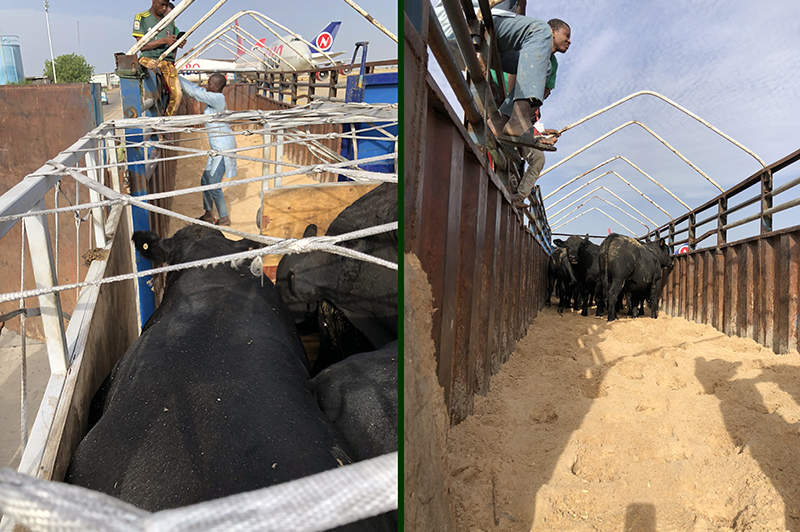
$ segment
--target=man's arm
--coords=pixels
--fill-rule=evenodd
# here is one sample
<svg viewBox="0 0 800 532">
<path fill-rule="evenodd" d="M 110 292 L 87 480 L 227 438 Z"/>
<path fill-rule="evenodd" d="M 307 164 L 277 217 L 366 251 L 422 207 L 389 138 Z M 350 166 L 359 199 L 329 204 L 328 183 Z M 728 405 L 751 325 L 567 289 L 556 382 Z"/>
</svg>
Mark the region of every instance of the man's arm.
<svg viewBox="0 0 800 532">
<path fill-rule="evenodd" d="M 141 49 L 142 51 L 154 49 L 165 45 L 168 47 L 175 43 L 177 39 L 172 35 L 160 39 L 152 41 L 145 45 Z M 135 36 L 137 43 L 143 37 Z"/>
<path fill-rule="evenodd" d="M 183 94 L 187 95 L 202 103 L 209 105 L 217 113 L 225 110 L 225 98 L 223 94 L 219 93 L 210 93 L 205 89 L 185 79 L 181 76 L 178 76 Z"/>
<path fill-rule="evenodd" d="M 518 0 L 518 2 L 516 10 L 515 9 L 516 14 L 521 15 L 525 15 L 526 13 L 527 4 L 527 0 Z"/>
</svg>

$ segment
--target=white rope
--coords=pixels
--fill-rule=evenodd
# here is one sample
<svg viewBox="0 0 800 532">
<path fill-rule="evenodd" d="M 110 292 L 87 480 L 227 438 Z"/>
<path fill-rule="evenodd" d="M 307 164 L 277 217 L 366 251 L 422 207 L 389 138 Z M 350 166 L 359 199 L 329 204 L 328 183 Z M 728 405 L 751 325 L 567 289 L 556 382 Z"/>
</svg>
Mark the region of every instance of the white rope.
<svg viewBox="0 0 800 532">
<path fill-rule="evenodd" d="M 26 332 L 26 316 L 24 312 L 20 314 L 21 365 L 21 417 L 20 421 L 21 427 L 21 448 L 23 449 L 27 446 L 28 436 L 27 403 L 27 373 Z M 25 224 L 21 224 L 21 286 L 20 291 L 25 291 L 25 242 L 26 244 Z M 25 301 L 20 297 L 19 306 L 20 310 L 25 307 Z"/>
<path fill-rule="evenodd" d="M 67 484 L 36 479 L 7 468 L 0 470 L 0 511 L 11 519 L 35 532 L 105 531 L 111 532 L 320 532 L 395 510 L 398 506 L 398 452 L 378 457 L 266 488 L 176 509 L 150 513 L 102 493 Z"/>
<path fill-rule="evenodd" d="M 76 283 L 14 293 L 0 294 L 0 303 L 21 298 L 36 297 L 44 294 L 134 279 L 163 272 L 178 271 L 195 267 L 206 267 L 230 262 L 235 267 L 247 260 L 266 255 L 282 255 L 320 251 L 324 251 L 351 258 L 367 261 L 394 270 L 398 269 L 397 264 L 341 246 L 335 245 L 342 242 L 397 230 L 398 222 L 392 222 L 336 236 L 311 237 L 300 239 L 282 239 L 247 234 L 251 240 L 258 237 L 262 239 L 277 240 L 274 244 L 261 248 L 233 254 L 166 266 L 144 271 L 104 278 L 93 281 Z M 218 225 L 209 227 L 219 229 Z"/>
</svg>

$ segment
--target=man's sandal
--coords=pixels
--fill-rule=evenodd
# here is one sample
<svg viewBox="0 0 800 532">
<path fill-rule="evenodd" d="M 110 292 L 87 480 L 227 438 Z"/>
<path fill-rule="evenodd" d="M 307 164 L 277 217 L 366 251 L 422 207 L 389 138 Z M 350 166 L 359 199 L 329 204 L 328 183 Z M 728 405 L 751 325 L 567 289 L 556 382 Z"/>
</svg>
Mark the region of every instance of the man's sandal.
<svg viewBox="0 0 800 532">
<path fill-rule="evenodd" d="M 530 128 L 520 136 L 500 135 L 496 136 L 497 140 L 509 144 L 516 146 L 526 147 L 543 151 L 557 151 L 557 147 L 538 141 L 546 136 L 541 135 L 536 135 L 534 128 Z"/>
</svg>

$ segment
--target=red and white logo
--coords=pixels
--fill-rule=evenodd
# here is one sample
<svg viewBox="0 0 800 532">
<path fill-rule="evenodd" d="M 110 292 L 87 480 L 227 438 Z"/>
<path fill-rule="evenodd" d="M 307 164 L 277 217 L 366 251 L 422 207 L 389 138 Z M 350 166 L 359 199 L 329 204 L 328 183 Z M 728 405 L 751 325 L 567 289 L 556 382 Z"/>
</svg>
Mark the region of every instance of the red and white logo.
<svg viewBox="0 0 800 532">
<path fill-rule="evenodd" d="M 321 51 L 325 51 L 332 46 L 332 35 L 328 32 L 322 32 L 317 36 L 316 41 L 316 47 Z"/>
<path fill-rule="evenodd" d="M 681 246 L 678 251 L 678 254 L 688 253 L 690 250 L 690 249 L 688 245 L 685 244 Z"/>
</svg>

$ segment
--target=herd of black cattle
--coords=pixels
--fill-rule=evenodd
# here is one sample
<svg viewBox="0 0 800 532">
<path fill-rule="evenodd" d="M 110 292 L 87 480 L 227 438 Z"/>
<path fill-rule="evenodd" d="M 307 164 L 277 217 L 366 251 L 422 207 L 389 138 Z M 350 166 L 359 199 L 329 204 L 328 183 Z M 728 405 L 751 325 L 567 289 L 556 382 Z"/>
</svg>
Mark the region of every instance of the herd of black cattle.
<svg viewBox="0 0 800 532">
<path fill-rule="evenodd" d="M 602 316 L 607 305 L 608 322 L 616 319 L 625 299 L 629 315 L 636 317 L 644 312 L 644 301 L 648 303 L 652 318 L 656 318 L 663 268 L 672 269 L 673 260 L 668 247 L 663 239 L 658 242 L 642 242 L 630 237 L 612 233 L 599 245 L 592 243 L 588 237 L 570 236 L 566 241 L 554 239 L 556 247 L 549 259 L 547 305 L 554 290 L 559 298 L 558 312 L 570 306 L 577 310 L 581 307 L 581 315 L 588 316 L 588 307 L 594 302 L 596 306 L 596 316 Z"/>
<path fill-rule="evenodd" d="M 279 266 L 275 285 L 250 273 L 249 264 L 194 268 L 168 273 L 163 301 L 143 328 L 141 335 L 114 367 L 92 400 L 88 432 L 75 451 L 64 481 L 102 492 L 149 511 L 180 507 L 285 482 L 397 450 L 398 403 L 397 380 L 398 355 L 397 272 L 379 265 L 322 252 L 284 256 Z M 190 225 L 166 240 L 149 231 L 132 235 L 137 250 L 156 264 L 175 264 L 230 254 L 262 246 L 249 240 L 231 241 L 212 229 Z M 326 235 L 335 235 L 398 220 L 397 184 L 382 184 L 351 205 L 330 224 Z M 347 247 L 398 263 L 397 231 L 348 242 Z M 397 530 L 397 512 L 389 512 L 335 530 Z M 318 332 L 321 346 L 313 366 L 307 356 L 300 334 Z M 305 235 L 316 234 L 316 227 L 310 225 Z"/>
</svg>

